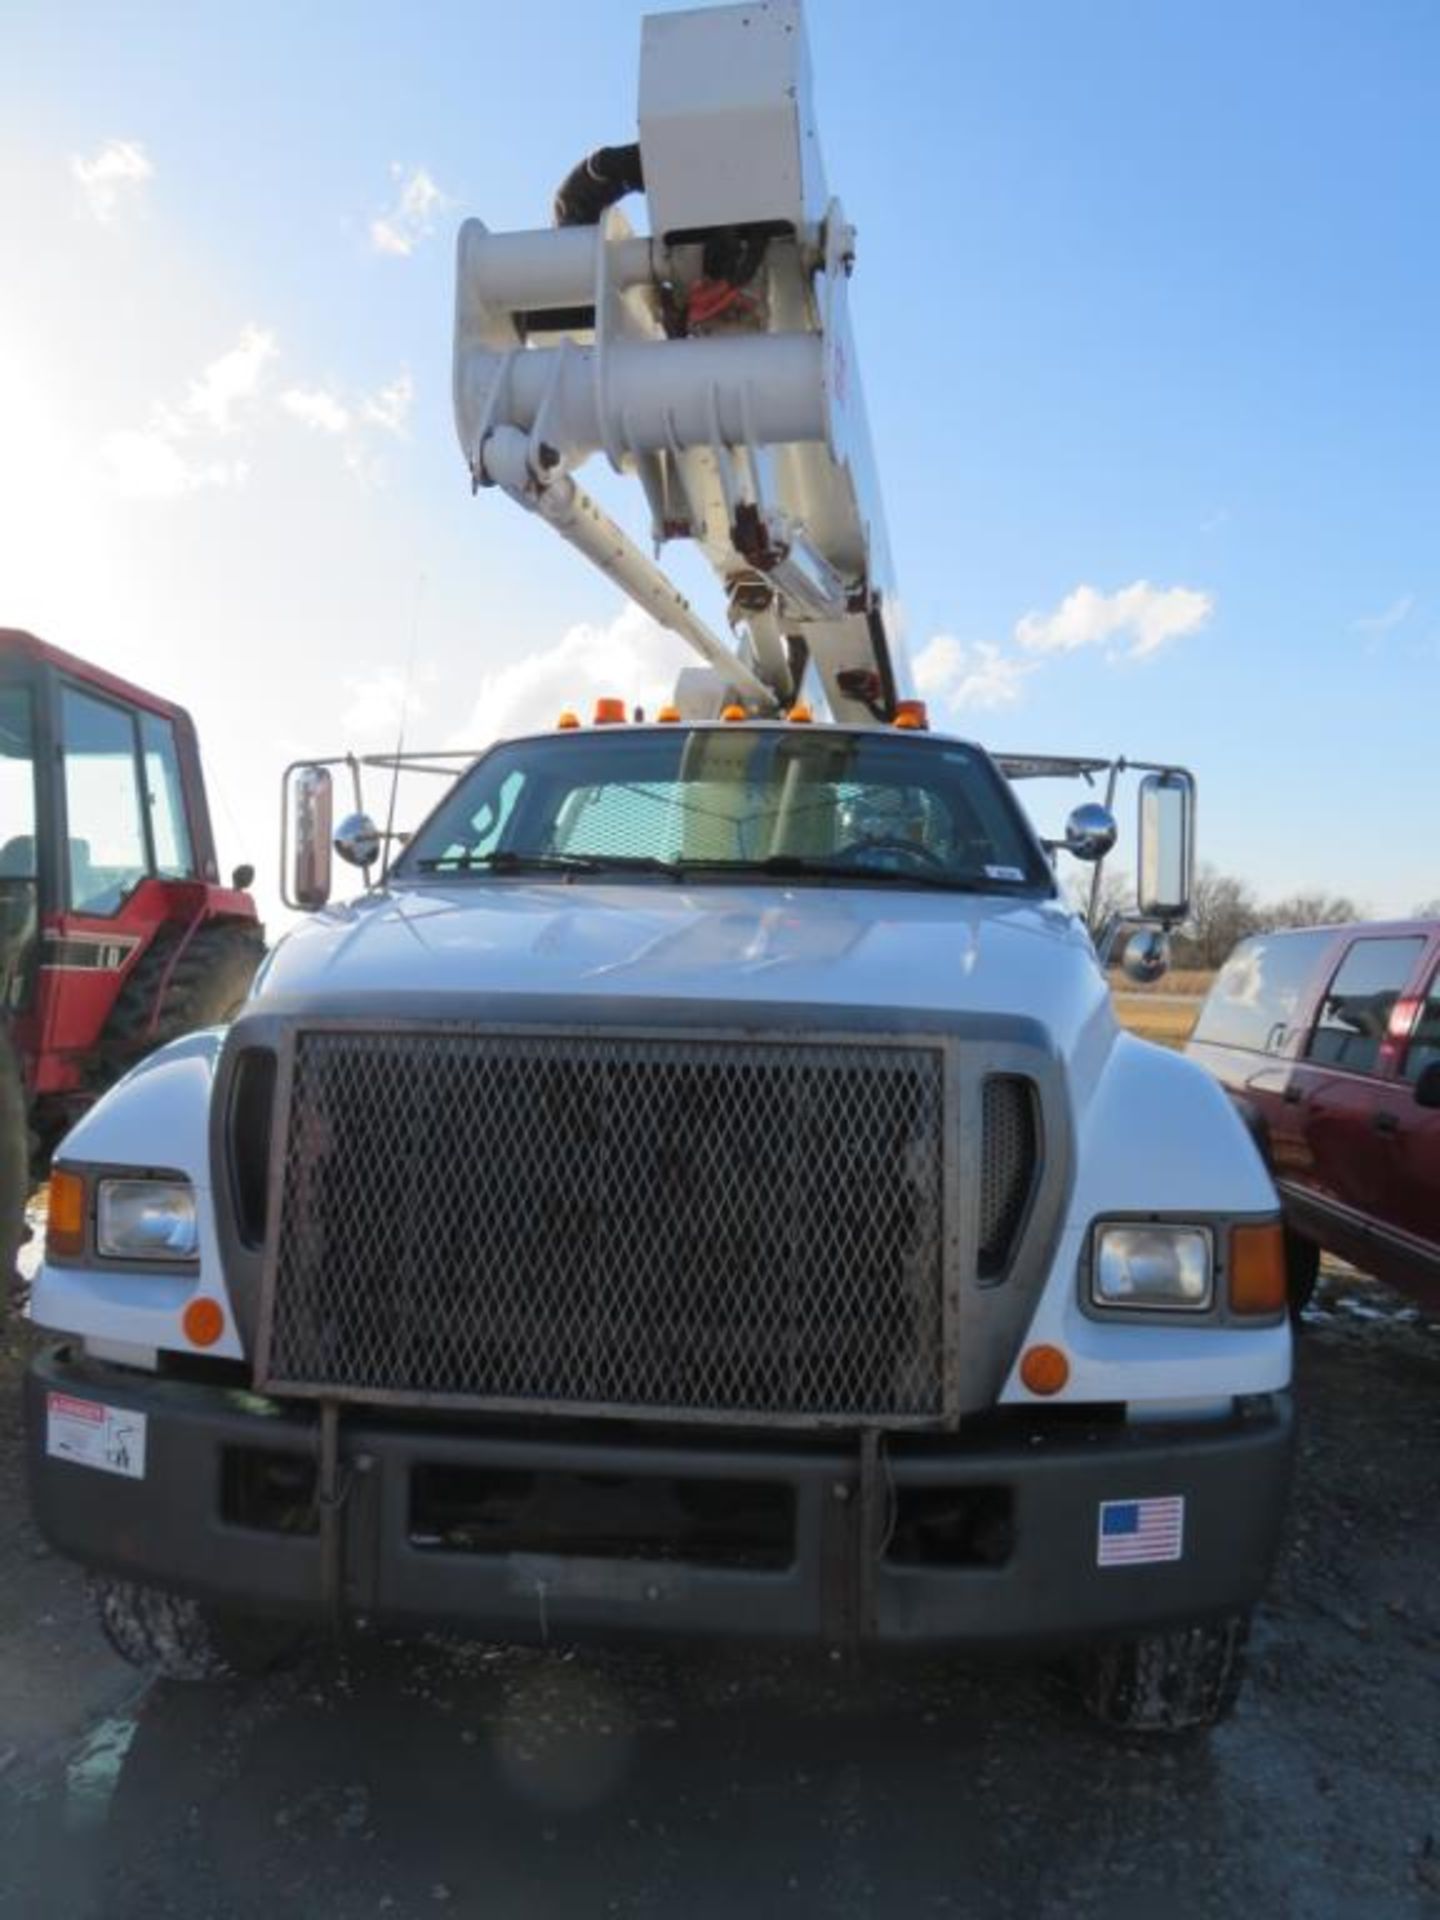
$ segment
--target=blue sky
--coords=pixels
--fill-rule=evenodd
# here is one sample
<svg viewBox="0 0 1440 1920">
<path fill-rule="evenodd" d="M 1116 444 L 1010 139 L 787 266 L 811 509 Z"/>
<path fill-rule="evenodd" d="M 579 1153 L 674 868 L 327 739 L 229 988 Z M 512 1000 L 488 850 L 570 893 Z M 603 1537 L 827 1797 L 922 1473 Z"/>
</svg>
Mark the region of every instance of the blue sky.
<svg viewBox="0 0 1440 1920">
<path fill-rule="evenodd" d="M 1440 682 L 1440 253 L 1440 139 L 1434 115 L 1440 9 L 1417 4 L 903 3 L 811 0 L 808 19 L 826 169 L 861 237 L 852 297 L 891 536 L 914 651 L 931 659 L 948 722 L 998 748 L 1124 752 L 1186 760 L 1201 780 L 1201 854 L 1270 895 L 1325 887 L 1391 913 L 1440 893 L 1433 831 Z M 185 698 L 201 724 L 225 858 L 253 857 L 273 892 L 278 769 L 292 755 L 390 739 L 408 682 L 412 739 L 482 738 L 612 674 L 638 695 L 681 654 L 640 631 L 584 563 L 493 495 L 472 502 L 449 418 L 453 229 L 468 212 L 499 228 L 544 224 L 554 185 L 585 150 L 633 134 L 640 5 L 505 6 L 27 5 L 10 1 L 0 28 L 0 616 Z M 1159 608 L 1151 649 L 1135 658 L 1140 617 Z"/>
</svg>

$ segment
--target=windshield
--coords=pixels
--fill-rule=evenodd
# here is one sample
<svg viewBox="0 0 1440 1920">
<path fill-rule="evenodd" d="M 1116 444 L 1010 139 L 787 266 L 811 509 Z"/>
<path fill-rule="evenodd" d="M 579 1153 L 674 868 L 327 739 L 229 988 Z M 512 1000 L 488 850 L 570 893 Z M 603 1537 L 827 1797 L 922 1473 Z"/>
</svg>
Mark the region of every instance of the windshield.
<svg viewBox="0 0 1440 1920">
<path fill-rule="evenodd" d="M 1008 787 L 984 755 L 959 743 L 874 732 L 726 727 L 598 731 L 511 742 L 497 747 L 472 768 L 415 836 L 394 868 L 396 876 L 560 870 L 573 875 L 646 872 L 722 877 L 743 873 L 1052 894 L 1053 876 Z"/>
</svg>

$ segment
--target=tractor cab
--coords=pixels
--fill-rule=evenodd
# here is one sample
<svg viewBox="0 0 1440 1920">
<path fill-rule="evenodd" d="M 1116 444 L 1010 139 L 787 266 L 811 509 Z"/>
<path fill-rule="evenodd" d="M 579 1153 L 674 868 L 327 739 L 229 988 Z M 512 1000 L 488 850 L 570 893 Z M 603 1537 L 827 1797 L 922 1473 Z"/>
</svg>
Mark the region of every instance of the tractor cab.
<svg viewBox="0 0 1440 1920">
<path fill-rule="evenodd" d="M 260 954 L 259 931 L 244 869 L 221 887 L 194 726 L 182 708 L 24 633 L 0 629 L 0 1005 L 35 1136 L 43 1151 L 92 1097 L 134 1058 L 173 1030 L 164 1013 L 183 955 L 212 958 L 219 928 L 230 960 L 241 951 L 249 974 Z"/>
</svg>

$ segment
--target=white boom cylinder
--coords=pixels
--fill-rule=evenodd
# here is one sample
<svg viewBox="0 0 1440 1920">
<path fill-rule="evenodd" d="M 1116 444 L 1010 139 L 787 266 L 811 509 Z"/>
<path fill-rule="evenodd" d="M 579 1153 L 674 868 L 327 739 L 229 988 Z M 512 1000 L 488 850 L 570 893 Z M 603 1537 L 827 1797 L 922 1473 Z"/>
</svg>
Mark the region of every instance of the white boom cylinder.
<svg viewBox="0 0 1440 1920">
<path fill-rule="evenodd" d="M 747 703 L 763 713 L 774 709 L 775 693 L 738 659 L 734 651 L 697 616 L 687 599 L 574 480 L 562 470 L 549 480 L 537 481 L 528 464 L 528 442 L 517 429 L 504 427 L 489 435 L 484 447 L 484 477 L 548 523 L 662 625 L 684 638 Z"/>
<path fill-rule="evenodd" d="M 603 449 L 617 460 L 622 455 L 752 443 L 823 442 L 827 436 L 821 341 L 811 334 L 657 341 L 616 341 L 603 350 L 570 345 L 515 351 L 503 357 L 479 348 L 458 369 L 457 404 L 461 434 L 471 448 L 483 422 L 497 417 L 528 432 L 538 428 L 541 438 L 575 464 Z"/>
</svg>

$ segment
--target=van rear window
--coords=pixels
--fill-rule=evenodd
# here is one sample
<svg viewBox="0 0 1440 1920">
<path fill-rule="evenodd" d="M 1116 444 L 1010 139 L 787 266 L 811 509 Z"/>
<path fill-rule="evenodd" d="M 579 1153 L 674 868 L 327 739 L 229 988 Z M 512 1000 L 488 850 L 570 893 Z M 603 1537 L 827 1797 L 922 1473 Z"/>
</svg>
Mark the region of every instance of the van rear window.
<svg viewBox="0 0 1440 1920">
<path fill-rule="evenodd" d="M 1240 943 L 1221 970 L 1202 1009 L 1193 1036 L 1194 1041 L 1260 1052 L 1284 1052 L 1323 954 L 1335 938 L 1331 930 L 1321 929 L 1257 935 Z"/>
</svg>

